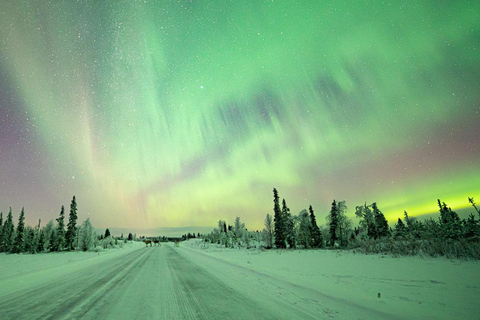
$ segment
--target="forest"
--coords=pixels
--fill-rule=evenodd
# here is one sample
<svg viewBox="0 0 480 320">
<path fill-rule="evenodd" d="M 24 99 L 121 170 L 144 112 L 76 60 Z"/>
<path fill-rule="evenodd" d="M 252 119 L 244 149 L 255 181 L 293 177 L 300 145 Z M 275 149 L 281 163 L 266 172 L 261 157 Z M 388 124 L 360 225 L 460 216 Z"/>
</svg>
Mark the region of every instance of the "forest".
<svg viewBox="0 0 480 320">
<path fill-rule="evenodd" d="M 88 217 L 81 225 L 77 225 L 77 203 L 74 195 L 70 205 L 70 210 L 67 225 L 66 223 L 65 209 L 62 205 L 59 216 L 56 221 L 50 220 L 45 226 L 41 227 L 41 219 L 35 227 L 25 225 L 25 210 L 22 208 L 16 228 L 15 226 L 11 207 L 4 221 L 3 215 L 0 211 L 0 252 L 13 253 L 41 253 L 79 250 L 83 251 L 96 250 L 98 246 L 105 249 L 120 246 L 125 242 L 135 240 L 135 235 L 129 234 L 128 238 L 124 239 L 122 234 L 121 238 L 116 238 L 111 235 L 109 229 L 105 229 L 105 233 L 98 236 Z"/>
<path fill-rule="evenodd" d="M 280 203 L 278 192 L 274 187 L 273 192 L 273 216 L 267 213 L 262 231 L 249 231 L 237 216 L 233 226 L 222 220 L 218 220 L 218 226 L 210 233 L 203 236 L 205 242 L 216 243 L 229 248 L 244 247 L 250 248 L 259 246 L 264 249 L 328 249 L 351 250 L 368 254 L 375 253 L 398 255 L 414 255 L 445 256 L 451 258 L 480 259 L 480 226 L 479 219 L 472 213 L 465 219 L 460 219 L 457 213 L 444 202 L 437 200 L 440 215 L 437 220 L 431 217 L 422 221 L 410 216 L 405 210 L 403 220 L 399 218 L 392 228 L 375 202 L 369 205 L 363 204 L 355 207 L 355 215 L 359 225 L 353 226 L 352 220 L 346 216 L 347 207 L 346 202 L 333 200 L 330 211 L 326 217 L 326 224 L 322 227 L 318 226 L 313 208 L 301 210 L 298 215 L 292 215 L 285 199 Z M 473 198 L 467 199 L 480 218 L 480 212 Z"/>
<path fill-rule="evenodd" d="M 278 192 L 274 187 L 273 192 L 273 215 L 266 214 L 263 231 L 249 231 L 238 216 L 232 225 L 227 225 L 226 221 L 220 219 L 216 228 L 208 234 L 185 234 L 179 239 L 201 238 L 206 242 L 233 248 L 241 247 L 267 249 L 301 249 L 348 250 L 369 254 L 414 255 L 445 256 L 449 258 L 480 259 L 480 222 L 476 215 L 480 216 L 480 212 L 473 198 L 467 198 L 477 214 L 470 213 L 467 219 L 463 219 L 444 202 L 438 199 L 439 217 L 421 220 L 411 216 L 405 211 L 403 219 L 399 218 L 391 227 L 376 202 L 368 205 L 366 203 L 355 207 L 355 216 L 359 224 L 354 227 L 354 222 L 346 215 L 347 209 L 346 201 L 333 201 L 324 225 L 319 226 L 312 206 L 302 210 L 297 215 L 293 215 L 284 198 L 281 202 Z M 98 236 L 88 217 L 81 225 L 77 225 L 77 202 L 73 195 L 67 222 L 63 205 L 55 224 L 53 219 L 41 228 L 41 221 L 34 227 L 25 225 L 25 211 L 22 207 L 16 228 L 14 222 L 11 207 L 4 221 L 3 213 L 0 212 L 0 252 L 15 253 L 41 253 L 77 250 L 83 251 L 96 250 L 98 246 L 105 249 L 119 246 L 128 241 L 136 240 L 136 235 L 129 234 L 127 238 L 113 237 L 108 229 Z M 160 241 L 168 241 L 168 237 L 159 237 Z"/>
</svg>

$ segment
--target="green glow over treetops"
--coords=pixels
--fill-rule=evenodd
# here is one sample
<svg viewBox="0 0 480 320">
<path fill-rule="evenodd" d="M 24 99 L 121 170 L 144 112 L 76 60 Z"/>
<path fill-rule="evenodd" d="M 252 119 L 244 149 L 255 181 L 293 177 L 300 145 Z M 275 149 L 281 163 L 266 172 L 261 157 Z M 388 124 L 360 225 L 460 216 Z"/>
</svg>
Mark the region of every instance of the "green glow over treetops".
<svg viewBox="0 0 480 320">
<path fill-rule="evenodd" d="M 376 201 L 391 223 L 403 215 L 403 209 L 414 215 L 436 212 L 437 197 L 455 209 L 468 207 L 467 197 L 480 197 L 479 135 L 480 59 L 480 3 L 463 1 L 449 3 L 433 1 L 398 2 L 328 1 L 258 1 L 254 2 L 198 1 L 81 1 L 50 4 L 3 1 L 0 5 L 0 83 L 6 90 L 0 94 L 3 112 L 11 117 L 2 124 L 10 142 L 0 145 L 10 159 L 18 159 L 11 146 L 19 139 L 17 125 L 21 127 L 24 161 L 2 160 L 0 176 L 6 192 L 0 195 L 1 206 L 26 207 L 28 217 L 56 218 L 58 206 L 75 193 L 79 203 L 79 215 L 89 214 L 95 226 L 129 226 L 140 228 L 214 225 L 221 217 L 231 223 L 239 215 L 250 228 L 260 228 L 266 213 L 272 213 L 271 189 L 276 186 L 295 214 L 312 203 L 321 224 L 333 199 L 346 200 L 352 217 L 354 206 Z"/>
</svg>

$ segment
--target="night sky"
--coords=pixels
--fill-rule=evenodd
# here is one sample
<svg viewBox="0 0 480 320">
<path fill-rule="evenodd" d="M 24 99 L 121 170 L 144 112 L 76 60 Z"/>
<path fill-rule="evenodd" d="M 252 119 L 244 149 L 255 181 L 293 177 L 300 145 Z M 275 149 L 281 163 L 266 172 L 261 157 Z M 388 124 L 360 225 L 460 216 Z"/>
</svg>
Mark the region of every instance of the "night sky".
<svg viewBox="0 0 480 320">
<path fill-rule="evenodd" d="M 239 215 L 250 229 L 261 229 L 266 213 L 273 213 L 273 186 L 295 214 L 312 204 L 320 224 L 324 223 L 333 199 L 346 201 L 355 226 L 354 206 L 376 202 L 391 224 L 407 210 L 413 216 L 437 212 L 436 200 L 440 198 L 455 210 L 469 206 L 467 197 L 480 197 L 480 1 L 231 1 L 223 0 L 201 1 L 30 1 L 1 0 L 0 9 L 0 211 L 7 212 L 12 205 L 15 221 L 24 205 L 28 224 L 57 218 L 62 204 L 68 207 L 73 195 L 77 198 L 80 223 L 89 216 L 95 227 L 149 228 L 191 226 L 215 226 L 219 218 L 231 223 Z"/>
</svg>

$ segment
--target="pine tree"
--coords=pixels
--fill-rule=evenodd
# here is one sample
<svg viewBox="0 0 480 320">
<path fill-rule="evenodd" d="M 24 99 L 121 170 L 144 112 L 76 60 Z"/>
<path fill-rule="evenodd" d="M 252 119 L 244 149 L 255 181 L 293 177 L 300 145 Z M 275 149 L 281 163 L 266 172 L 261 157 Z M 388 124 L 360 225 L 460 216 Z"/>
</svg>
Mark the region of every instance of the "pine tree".
<svg viewBox="0 0 480 320">
<path fill-rule="evenodd" d="M 23 207 L 21 213 L 19 217 L 19 221 L 17 227 L 15 240 L 13 246 L 11 250 L 12 253 L 20 253 L 24 251 L 25 247 L 24 230 L 25 232 L 25 222 L 24 224 L 25 216 L 24 209 Z"/>
<path fill-rule="evenodd" d="M 34 254 L 36 253 L 38 245 L 35 242 L 35 229 L 31 227 L 28 226 L 25 231 L 25 246 L 24 251 L 27 252 Z"/>
<path fill-rule="evenodd" d="M 346 215 L 347 208 L 345 199 L 344 201 L 339 201 L 337 204 L 337 215 L 338 219 L 337 232 L 337 240 L 338 238 L 340 240 L 340 244 L 342 247 L 347 245 L 349 240 L 348 236 L 351 231 L 351 221 Z"/>
<path fill-rule="evenodd" d="M 3 212 L 0 212 L 0 248 L 1 246 L 2 237 L 3 217 Z"/>
<path fill-rule="evenodd" d="M 274 187 L 273 191 L 274 195 L 274 230 L 275 244 L 277 248 L 286 248 L 284 229 L 284 219 L 281 212 L 279 200 L 278 192 Z"/>
<path fill-rule="evenodd" d="M 39 238 L 38 242 L 37 251 L 41 253 L 42 252 L 44 251 L 45 240 L 45 232 L 44 234 L 43 230 L 39 230 Z"/>
<path fill-rule="evenodd" d="M 473 197 L 472 198 L 468 197 L 469 204 L 470 203 L 471 203 L 475 210 L 479 215 L 480 218 L 480 211 L 477 207 Z M 1 227 L 1 222 L 0 225 Z"/>
<path fill-rule="evenodd" d="M 451 208 L 447 206 L 445 202 L 441 203 L 438 198 L 438 204 L 440 211 L 440 216 L 441 228 L 443 231 L 443 235 L 445 238 L 456 239 L 460 238 L 462 236 L 461 223 L 458 214 L 451 209 Z"/>
<path fill-rule="evenodd" d="M 57 231 L 52 238 L 53 239 L 55 240 L 53 247 L 52 246 L 53 251 L 61 251 L 64 249 L 65 245 L 65 229 L 64 225 L 65 213 L 64 206 L 62 205 L 60 214 L 59 218 L 56 219 L 57 223 Z"/>
<path fill-rule="evenodd" d="M 294 225 L 294 221 L 289 209 L 286 203 L 285 199 L 283 199 L 282 204 L 282 215 L 284 230 L 284 235 L 289 247 L 295 249 L 296 247 L 296 241 Z"/>
<path fill-rule="evenodd" d="M 313 231 L 312 226 L 310 218 L 308 214 L 307 210 L 304 209 L 299 213 L 298 218 L 299 223 L 298 232 L 298 243 L 304 247 L 305 248 L 311 248 L 312 229 Z"/>
<path fill-rule="evenodd" d="M 330 224 L 329 233 L 329 240 L 330 246 L 334 247 L 337 239 L 337 235 L 338 219 L 338 210 L 337 205 L 335 200 L 333 200 L 332 206 L 329 217 L 329 226 Z"/>
<path fill-rule="evenodd" d="M 3 212 L 0 212 L 0 252 L 2 252 L 3 239 L 2 235 L 3 229 L 2 231 L 3 227 Z"/>
<path fill-rule="evenodd" d="M 0 248 L 0 252 L 9 252 L 11 249 L 13 244 L 14 236 L 14 228 L 12 212 L 11 206 L 9 212 L 9 213 L 2 228 L 2 238 L 0 242 L 1 246 Z"/>
<path fill-rule="evenodd" d="M 388 223 L 384 216 L 384 215 L 378 208 L 375 202 L 374 204 L 373 202 L 372 207 L 375 219 L 376 232 L 375 239 L 378 238 L 388 237 L 390 234 Z"/>
<path fill-rule="evenodd" d="M 110 230 L 107 228 L 105 232 L 104 238 L 106 238 L 110 236 L 111 236 Z"/>
<path fill-rule="evenodd" d="M 317 224 L 313 209 L 311 205 L 310 204 L 309 210 L 310 214 L 311 228 L 311 239 L 310 246 L 314 248 L 319 248 L 323 247 L 323 237 L 322 233 Z"/>
<path fill-rule="evenodd" d="M 77 213 L 77 205 L 76 200 L 74 195 L 70 206 L 70 208 L 69 221 L 67 226 L 66 241 L 66 246 L 67 250 L 75 250 L 76 229 Z"/>
<path fill-rule="evenodd" d="M 397 224 L 395 225 L 394 238 L 397 239 L 402 239 L 405 237 L 406 233 L 406 229 L 405 225 L 401 219 L 402 218 L 398 218 Z"/>
</svg>

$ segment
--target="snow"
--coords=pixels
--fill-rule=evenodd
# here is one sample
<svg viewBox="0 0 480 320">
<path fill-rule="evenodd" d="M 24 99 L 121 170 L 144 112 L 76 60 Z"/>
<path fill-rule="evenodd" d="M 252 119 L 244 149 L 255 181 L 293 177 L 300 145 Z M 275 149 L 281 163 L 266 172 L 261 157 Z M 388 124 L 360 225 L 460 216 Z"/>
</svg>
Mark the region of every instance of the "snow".
<svg viewBox="0 0 480 320">
<path fill-rule="evenodd" d="M 99 319 L 103 318 L 188 319 L 248 319 L 252 318 L 277 319 L 477 319 L 480 309 L 478 302 L 480 297 L 479 262 L 425 257 L 398 257 L 356 254 L 348 251 L 314 250 L 289 250 L 229 249 L 193 239 L 182 243 L 177 249 L 172 243 L 165 243 L 160 247 L 147 247 L 141 242 L 128 243 L 121 248 L 88 252 L 73 252 L 42 254 L 0 254 L 0 297 L 2 304 L 0 319 L 61 318 Z"/>
<path fill-rule="evenodd" d="M 312 250 L 286 250 L 230 249 L 214 244 L 207 244 L 197 240 L 182 244 L 189 250 L 246 269 L 255 274 L 266 275 L 274 281 L 286 283 L 315 292 L 337 301 L 343 301 L 359 307 L 364 307 L 393 317 L 431 319 L 476 319 L 480 311 L 480 280 L 478 276 L 480 265 L 478 261 L 451 260 L 443 258 L 419 257 L 393 257 L 385 255 L 372 255 L 356 254 L 350 251 Z M 341 315 L 343 309 L 335 310 Z M 285 301 L 290 304 L 295 301 Z"/>
</svg>

